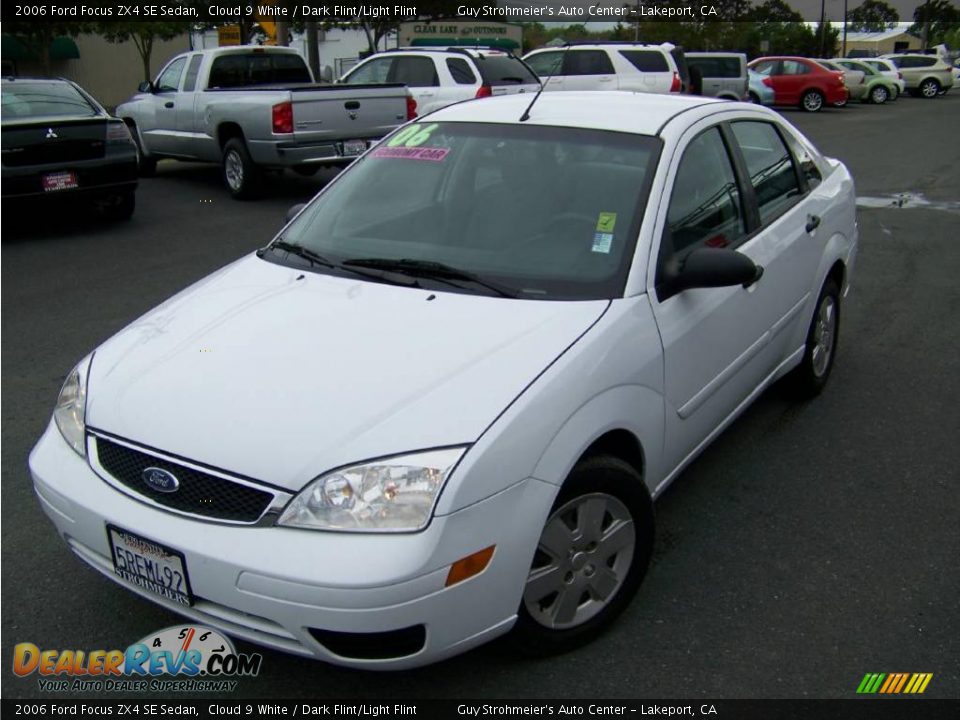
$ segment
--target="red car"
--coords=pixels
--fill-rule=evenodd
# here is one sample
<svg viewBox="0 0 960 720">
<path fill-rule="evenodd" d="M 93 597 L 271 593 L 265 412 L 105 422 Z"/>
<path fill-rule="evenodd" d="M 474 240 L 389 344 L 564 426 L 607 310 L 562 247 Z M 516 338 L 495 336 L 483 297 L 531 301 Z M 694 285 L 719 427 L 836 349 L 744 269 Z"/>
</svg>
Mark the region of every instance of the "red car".
<svg viewBox="0 0 960 720">
<path fill-rule="evenodd" d="M 774 89 L 776 105 L 796 105 L 807 112 L 818 112 L 825 104 L 834 105 L 841 105 L 848 100 L 848 92 L 843 81 L 843 73 L 829 70 L 815 61 L 807 58 L 797 57 L 762 57 L 750 62 L 748 67 L 755 72 L 765 76 L 763 83 Z"/>
</svg>

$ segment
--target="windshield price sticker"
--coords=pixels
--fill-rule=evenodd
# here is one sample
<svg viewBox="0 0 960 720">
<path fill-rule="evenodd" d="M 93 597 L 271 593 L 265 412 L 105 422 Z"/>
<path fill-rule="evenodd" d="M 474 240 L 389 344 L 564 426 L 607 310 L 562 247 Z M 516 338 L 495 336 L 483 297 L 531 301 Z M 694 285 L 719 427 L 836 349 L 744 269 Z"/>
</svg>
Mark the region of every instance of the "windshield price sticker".
<svg viewBox="0 0 960 720">
<path fill-rule="evenodd" d="M 429 140 L 431 135 L 439 126 L 435 123 L 430 125 L 424 126 L 420 124 L 409 125 L 401 130 L 387 142 L 387 147 L 417 147 L 422 145 Z"/>
</svg>

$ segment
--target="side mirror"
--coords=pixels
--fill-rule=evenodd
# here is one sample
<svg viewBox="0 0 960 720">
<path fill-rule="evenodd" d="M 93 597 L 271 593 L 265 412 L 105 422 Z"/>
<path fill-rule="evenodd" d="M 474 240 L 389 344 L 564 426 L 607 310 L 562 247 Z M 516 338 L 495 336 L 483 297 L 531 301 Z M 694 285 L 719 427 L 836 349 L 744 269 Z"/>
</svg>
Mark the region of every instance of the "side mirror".
<svg viewBox="0 0 960 720">
<path fill-rule="evenodd" d="M 285 224 L 290 222 L 295 216 L 299 214 L 306 205 L 306 203 L 300 203 L 293 206 L 287 211 L 286 215 Z"/>
<path fill-rule="evenodd" d="M 690 252 L 677 266 L 669 265 L 664 269 L 663 284 L 666 291 L 663 299 L 687 289 L 698 288 L 723 287 L 738 285 L 748 287 L 759 280 L 763 274 L 763 267 L 755 264 L 748 256 L 731 249 L 701 247 Z"/>
<path fill-rule="evenodd" d="M 154 88 L 153 83 L 150 81 L 142 81 L 138 86 L 138 93 L 154 93 Z"/>
</svg>

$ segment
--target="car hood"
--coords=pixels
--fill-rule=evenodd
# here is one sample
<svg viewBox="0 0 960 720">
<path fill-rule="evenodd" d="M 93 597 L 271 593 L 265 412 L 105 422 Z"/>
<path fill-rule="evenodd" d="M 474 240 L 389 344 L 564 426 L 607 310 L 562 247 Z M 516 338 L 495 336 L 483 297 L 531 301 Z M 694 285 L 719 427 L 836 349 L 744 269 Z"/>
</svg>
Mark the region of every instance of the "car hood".
<svg viewBox="0 0 960 720">
<path fill-rule="evenodd" d="M 178 294 L 126 328 L 96 350 L 88 380 L 87 425 L 183 458 L 295 490 L 326 470 L 354 462 L 427 448 L 471 443 L 551 363 L 595 323 L 609 305 L 608 301 L 533 301 L 420 290 L 304 272 L 248 256 Z"/>
</svg>

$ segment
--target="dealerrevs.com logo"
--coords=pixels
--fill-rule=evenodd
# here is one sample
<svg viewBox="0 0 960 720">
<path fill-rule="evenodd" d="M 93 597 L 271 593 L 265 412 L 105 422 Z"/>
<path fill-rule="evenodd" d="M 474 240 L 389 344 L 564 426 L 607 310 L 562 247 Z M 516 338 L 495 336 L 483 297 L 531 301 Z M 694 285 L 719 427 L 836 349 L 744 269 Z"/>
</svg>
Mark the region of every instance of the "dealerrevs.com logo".
<svg viewBox="0 0 960 720">
<path fill-rule="evenodd" d="M 13 672 L 23 678 L 38 674 L 39 690 L 51 692 L 78 691 L 159 691 L 164 692 L 233 691 L 237 685 L 236 677 L 254 677 L 259 673 L 263 655 L 237 653 L 231 641 L 216 630 L 201 626 L 181 625 L 167 628 L 150 635 L 122 650 L 64 650 L 42 649 L 30 642 L 20 643 L 14 647 Z"/>
</svg>

